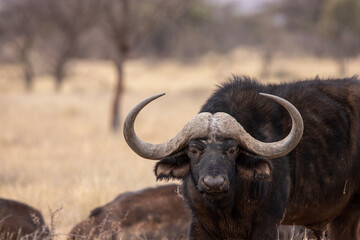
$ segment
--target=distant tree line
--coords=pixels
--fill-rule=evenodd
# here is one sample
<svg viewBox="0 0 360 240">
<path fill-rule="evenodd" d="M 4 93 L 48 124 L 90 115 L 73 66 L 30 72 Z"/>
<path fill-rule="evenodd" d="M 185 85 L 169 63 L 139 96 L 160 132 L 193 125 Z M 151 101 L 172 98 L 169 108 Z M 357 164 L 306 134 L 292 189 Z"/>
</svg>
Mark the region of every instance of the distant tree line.
<svg viewBox="0 0 360 240">
<path fill-rule="evenodd" d="M 142 57 L 161 58 L 175 58 L 185 61 L 193 60 L 209 51 L 225 53 L 239 46 L 249 46 L 258 47 L 262 55 L 262 76 L 268 76 L 275 52 L 287 53 L 298 50 L 320 57 L 332 57 L 339 65 L 339 73 L 346 73 L 346 60 L 359 54 L 360 47 L 360 0 L 279 0 L 270 2 L 254 13 L 250 14 L 242 14 L 230 3 L 226 5 L 216 4 L 212 1 L 200 0 L 180 0 L 176 1 L 162 0 L 68 0 L 0 0 L 0 60 L 16 62 L 22 67 L 25 88 L 30 91 L 36 74 L 40 65 L 54 76 L 55 90 L 60 91 L 67 74 L 67 67 L 70 60 L 76 58 L 92 58 L 111 59 L 117 72 L 117 83 L 114 87 L 114 96 L 112 102 L 111 125 L 114 130 L 119 129 L 120 117 L 119 110 L 124 80 L 124 63 L 130 58 Z"/>
<path fill-rule="evenodd" d="M 285 30 L 295 35 L 296 42 L 301 48 L 314 54 L 319 57 L 331 57 L 338 63 L 339 69 L 339 73 L 343 76 L 346 72 L 346 63 L 347 59 L 357 56 L 360 50 L 360 0 L 282 0 L 278 6 L 278 11 L 285 19 Z"/>
</svg>

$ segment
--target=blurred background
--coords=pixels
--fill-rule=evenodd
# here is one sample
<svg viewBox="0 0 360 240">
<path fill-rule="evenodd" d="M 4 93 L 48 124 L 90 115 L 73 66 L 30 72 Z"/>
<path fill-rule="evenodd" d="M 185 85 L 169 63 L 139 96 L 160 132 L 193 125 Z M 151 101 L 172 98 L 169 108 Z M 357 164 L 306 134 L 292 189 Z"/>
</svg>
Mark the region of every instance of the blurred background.
<svg viewBox="0 0 360 240">
<path fill-rule="evenodd" d="M 142 99 L 163 92 L 168 94 L 153 103 L 139 115 L 136 125 L 137 134 L 146 141 L 157 143 L 163 142 L 174 136 L 197 111 L 215 89 L 234 74 L 253 77 L 264 83 L 276 83 L 315 78 L 351 77 L 359 73 L 360 61 L 360 0 L 135 0 L 0 0 L 0 197 L 18 200 L 29 204 L 42 211 L 47 222 L 54 221 L 59 240 L 77 223 L 86 217 L 93 208 L 111 201 L 120 193 L 158 185 L 153 174 L 154 161 L 142 159 L 132 152 L 125 143 L 121 132 L 122 122 L 128 111 Z"/>
</svg>

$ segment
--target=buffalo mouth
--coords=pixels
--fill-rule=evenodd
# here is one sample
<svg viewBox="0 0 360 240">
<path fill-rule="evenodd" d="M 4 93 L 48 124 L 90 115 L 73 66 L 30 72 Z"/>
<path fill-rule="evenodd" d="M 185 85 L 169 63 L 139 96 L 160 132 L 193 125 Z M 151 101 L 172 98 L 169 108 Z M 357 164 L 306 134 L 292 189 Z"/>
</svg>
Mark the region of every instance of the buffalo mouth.
<svg viewBox="0 0 360 240">
<path fill-rule="evenodd" d="M 229 191 L 229 189 L 225 190 L 213 191 L 200 190 L 199 188 L 199 192 L 206 195 L 211 196 L 216 196 L 228 193 Z"/>
<path fill-rule="evenodd" d="M 229 190 L 225 191 L 217 192 L 212 192 L 200 191 L 200 194 L 201 192 L 203 198 L 209 201 L 221 201 L 225 199 L 229 198 L 230 192 Z"/>
</svg>

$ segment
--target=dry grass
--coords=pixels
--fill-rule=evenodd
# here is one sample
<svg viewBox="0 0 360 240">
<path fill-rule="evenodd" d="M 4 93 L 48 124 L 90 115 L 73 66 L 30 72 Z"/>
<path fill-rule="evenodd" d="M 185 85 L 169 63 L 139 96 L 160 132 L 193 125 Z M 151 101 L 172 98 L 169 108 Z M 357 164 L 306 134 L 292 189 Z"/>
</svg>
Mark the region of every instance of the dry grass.
<svg viewBox="0 0 360 240">
<path fill-rule="evenodd" d="M 141 159 L 132 152 L 125 144 L 121 133 L 113 134 L 108 129 L 110 104 L 115 77 L 115 72 L 110 62 L 101 61 L 76 61 L 71 64 L 71 72 L 62 92 L 58 94 L 53 93 L 53 81 L 48 75 L 37 78 L 34 92 L 28 93 L 24 92 L 17 66 L 0 65 L 0 197 L 18 200 L 29 204 L 42 211 L 46 220 L 50 222 L 52 211 L 62 207 L 54 220 L 58 233 L 68 233 L 73 226 L 88 215 L 90 210 L 112 200 L 121 192 L 157 185 L 152 171 L 154 162 Z M 226 56 L 210 54 L 197 62 L 188 65 L 180 64 L 174 61 L 148 62 L 141 60 L 130 61 L 126 66 L 126 88 L 122 111 L 124 116 L 140 99 L 162 92 L 169 94 L 152 104 L 141 113 L 136 125 L 137 131 L 143 139 L 153 142 L 161 142 L 173 136 L 199 109 L 202 104 L 218 84 L 233 74 L 244 74 L 256 77 L 260 71 L 260 61 L 256 50 L 246 50 L 240 49 Z M 279 57 L 274 63 L 271 77 L 265 81 L 277 82 L 293 80 L 299 78 L 326 77 L 335 76 L 337 66 L 330 60 L 320 60 L 309 57 L 294 58 L 290 59 Z M 349 63 L 349 76 L 357 73 L 360 58 Z"/>
</svg>

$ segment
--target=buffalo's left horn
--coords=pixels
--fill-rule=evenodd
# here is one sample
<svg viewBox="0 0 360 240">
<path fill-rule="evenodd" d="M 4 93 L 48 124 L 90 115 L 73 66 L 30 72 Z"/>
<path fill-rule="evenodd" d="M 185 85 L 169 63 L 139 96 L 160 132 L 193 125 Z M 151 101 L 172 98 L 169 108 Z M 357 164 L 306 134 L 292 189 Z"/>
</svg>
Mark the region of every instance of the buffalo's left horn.
<svg viewBox="0 0 360 240">
<path fill-rule="evenodd" d="M 125 140 L 135 153 L 144 158 L 156 160 L 160 159 L 178 151 L 185 147 L 189 140 L 193 138 L 204 138 L 207 136 L 209 123 L 210 123 L 212 118 L 212 114 L 208 113 L 202 113 L 198 114 L 186 124 L 184 128 L 173 138 L 167 142 L 162 144 L 152 144 L 145 142 L 138 138 L 134 130 L 134 122 L 139 112 L 148 104 L 148 103 L 166 94 L 161 94 L 150 97 L 141 102 L 132 109 L 127 116 L 125 120 L 124 125 L 123 131 Z"/>
<path fill-rule="evenodd" d="M 245 130 L 240 123 L 236 121 L 233 117 L 225 113 L 218 112 L 214 114 L 214 118 L 217 118 L 216 122 L 218 122 L 217 127 L 218 134 L 224 137 L 234 138 L 239 144 L 241 146 L 249 151 L 257 154 L 271 159 L 276 158 L 283 156 L 287 154 L 295 148 L 301 139 L 303 134 L 303 121 L 301 115 L 297 109 L 289 102 L 282 98 L 270 94 L 260 93 L 262 95 L 273 100 L 283 106 L 288 112 L 292 120 L 292 127 L 289 134 L 283 139 L 279 141 L 273 142 L 263 142 L 256 139 L 249 134 Z"/>
</svg>

